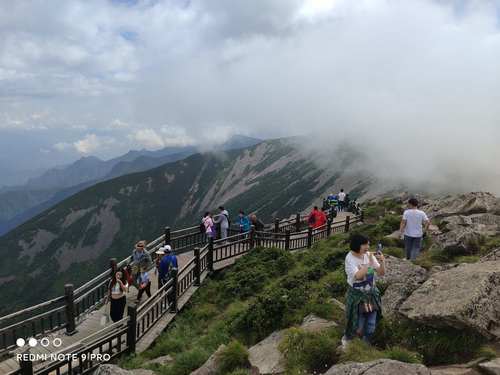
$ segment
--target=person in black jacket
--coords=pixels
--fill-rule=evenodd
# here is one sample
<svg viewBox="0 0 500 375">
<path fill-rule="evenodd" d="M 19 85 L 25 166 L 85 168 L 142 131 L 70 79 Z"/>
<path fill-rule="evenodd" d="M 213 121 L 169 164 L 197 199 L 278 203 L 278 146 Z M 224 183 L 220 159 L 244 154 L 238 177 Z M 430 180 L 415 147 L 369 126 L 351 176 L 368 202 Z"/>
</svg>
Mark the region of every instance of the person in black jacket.
<svg viewBox="0 0 500 375">
<path fill-rule="evenodd" d="M 264 231 L 264 223 L 260 220 L 259 220 L 255 214 L 251 214 L 250 217 L 251 226 L 252 225 L 254 226 L 256 231 Z"/>
</svg>

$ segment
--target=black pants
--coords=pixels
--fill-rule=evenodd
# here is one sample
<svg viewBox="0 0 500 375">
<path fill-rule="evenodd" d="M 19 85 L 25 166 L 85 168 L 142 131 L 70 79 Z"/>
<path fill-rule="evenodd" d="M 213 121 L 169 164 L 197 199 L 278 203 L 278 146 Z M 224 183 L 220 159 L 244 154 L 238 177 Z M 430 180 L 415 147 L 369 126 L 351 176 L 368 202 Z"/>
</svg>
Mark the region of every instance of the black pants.
<svg viewBox="0 0 500 375">
<path fill-rule="evenodd" d="M 112 321 L 115 322 L 119 321 L 123 318 L 126 304 L 126 298 L 124 295 L 123 297 L 116 299 L 111 298 L 110 301 L 111 304 L 110 309 L 110 316 Z"/>
<path fill-rule="evenodd" d="M 151 283 L 150 280 L 144 288 L 140 288 L 137 296 L 137 300 L 140 301 L 145 291 L 149 299 L 150 296 L 151 298 L 151 293 L 150 289 L 151 287 Z"/>
</svg>

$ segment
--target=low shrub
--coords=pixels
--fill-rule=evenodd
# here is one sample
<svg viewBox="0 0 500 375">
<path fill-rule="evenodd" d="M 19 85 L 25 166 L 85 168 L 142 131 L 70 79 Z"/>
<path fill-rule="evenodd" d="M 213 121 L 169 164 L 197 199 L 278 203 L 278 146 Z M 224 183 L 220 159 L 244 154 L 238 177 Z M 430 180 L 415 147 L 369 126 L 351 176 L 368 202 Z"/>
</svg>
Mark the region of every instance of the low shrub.
<svg viewBox="0 0 500 375">
<path fill-rule="evenodd" d="M 237 369 L 227 374 L 230 375 L 249 375 L 250 373 L 251 372 L 247 369 Z"/>
<path fill-rule="evenodd" d="M 359 339 L 355 339 L 350 341 L 347 346 L 341 354 L 338 362 L 369 362 L 377 359 L 384 358 L 383 352 L 363 341 Z"/>
<path fill-rule="evenodd" d="M 190 350 L 180 353 L 175 356 L 175 360 L 171 366 L 166 366 L 160 371 L 164 375 L 183 375 L 188 374 L 202 366 L 208 358 L 210 354 L 206 351 L 200 348 L 195 348 Z"/>
<path fill-rule="evenodd" d="M 417 364 L 422 363 L 422 357 L 419 353 L 413 352 L 404 348 L 400 346 L 396 346 L 387 348 L 383 352 L 387 358 L 407 363 L 415 363 Z"/>
<path fill-rule="evenodd" d="M 339 344 L 340 336 L 335 330 L 331 330 L 317 333 L 307 332 L 298 328 L 291 328 L 286 331 L 283 341 L 280 344 L 279 349 L 284 355 L 288 372 L 306 373 L 314 373 L 323 372 L 330 368 L 337 360 L 336 348 Z"/>
<path fill-rule="evenodd" d="M 249 367 L 248 354 L 247 350 L 239 341 L 233 341 L 228 344 L 226 348 L 219 353 L 217 358 L 218 366 L 218 372 L 220 375 L 229 373 L 238 369 Z"/>
<path fill-rule="evenodd" d="M 332 272 L 328 274 L 322 279 L 322 283 L 327 291 L 333 296 L 338 296 L 343 295 L 346 293 L 348 286 L 347 282 L 346 275 L 343 269 L 339 269 L 339 270 Z"/>
<path fill-rule="evenodd" d="M 388 255 L 396 257 L 402 259 L 406 257 L 404 249 L 396 247 L 387 247 L 383 249 L 383 251 L 384 255 Z"/>
</svg>

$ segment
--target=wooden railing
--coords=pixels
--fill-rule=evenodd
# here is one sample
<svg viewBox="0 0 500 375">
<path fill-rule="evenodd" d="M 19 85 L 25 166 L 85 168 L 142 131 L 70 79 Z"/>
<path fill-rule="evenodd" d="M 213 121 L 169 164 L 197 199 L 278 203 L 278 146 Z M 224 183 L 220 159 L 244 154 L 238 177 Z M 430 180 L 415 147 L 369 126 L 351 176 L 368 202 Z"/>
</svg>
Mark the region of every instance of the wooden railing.
<svg viewBox="0 0 500 375">
<path fill-rule="evenodd" d="M 227 261 L 242 256 L 257 247 L 274 247 L 291 251 L 310 247 L 315 243 L 333 234 L 349 231 L 350 226 L 364 220 L 361 211 L 351 219 L 348 215 L 343 222 L 333 223 L 330 216 L 326 225 L 315 229 L 310 228 L 297 232 L 286 229 L 283 233 L 282 228 L 287 228 L 292 225 L 291 220 L 275 223 L 273 232 L 258 232 L 253 229 L 249 232 L 233 235 L 225 239 L 202 241 L 199 232 L 194 233 L 194 227 L 170 233 L 168 227 L 163 235 L 150 243 L 147 248 L 148 252 L 153 253 L 168 240 L 173 241 L 180 238 L 178 244 L 192 244 L 187 246 L 194 246 L 194 257 L 185 265 L 164 285 L 160 288 L 142 306 L 128 306 L 128 317 L 80 341 L 76 349 L 65 348 L 63 353 L 72 355 L 73 360 L 58 360 L 45 367 L 33 368 L 31 361 L 20 361 L 21 369 L 8 375 L 21 374 L 26 375 L 55 373 L 60 374 L 89 373 L 95 369 L 97 365 L 126 352 L 131 353 L 135 352 L 135 345 L 166 313 L 177 313 L 178 301 L 193 287 L 199 286 L 214 269 L 214 265 L 222 264 L 222 268 L 231 264 Z M 74 319 L 71 328 L 75 329 L 75 319 L 101 303 L 104 296 L 103 286 L 105 289 L 111 272 L 107 271 L 77 289 L 73 292 L 72 288 L 67 289 L 64 296 L 4 317 L 0 321 L 21 316 L 26 311 L 32 311 L 66 301 L 63 305 L 4 328 L 0 332 L 0 338 L 5 337 L 3 348 L 11 348 L 16 337 L 30 337 L 47 333 L 56 329 L 71 325 L 67 318 Z M 300 217 L 300 220 L 294 219 L 293 228 L 297 228 L 308 217 Z M 124 259 L 113 267 L 126 264 L 127 259 Z M 193 240 L 185 240 L 190 232 Z M 38 323 L 40 328 L 32 328 Z"/>
</svg>

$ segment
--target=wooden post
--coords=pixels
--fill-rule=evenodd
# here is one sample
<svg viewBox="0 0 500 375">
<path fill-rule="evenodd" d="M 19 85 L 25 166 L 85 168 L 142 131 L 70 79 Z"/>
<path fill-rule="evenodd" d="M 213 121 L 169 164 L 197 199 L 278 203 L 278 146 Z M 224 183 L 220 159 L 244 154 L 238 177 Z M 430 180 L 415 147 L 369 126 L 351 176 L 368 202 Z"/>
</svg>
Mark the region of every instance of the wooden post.
<svg viewBox="0 0 500 375">
<path fill-rule="evenodd" d="M 332 229 L 332 218 L 328 218 L 327 223 L 327 237 L 330 237 Z"/>
<path fill-rule="evenodd" d="M 114 277 L 112 276 L 116 273 L 117 267 L 117 259 L 115 258 L 110 258 L 109 262 L 110 266 L 110 273 L 111 273 L 110 277 Z"/>
<path fill-rule="evenodd" d="M 251 225 L 251 227 L 249 235 L 249 239 L 250 249 L 254 249 L 255 247 L 255 226 L 253 225 Z"/>
<path fill-rule="evenodd" d="M 346 216 L 345 223 L 345 232 L 349 232 L 350 226 L 350 216 Z"/>
<path fill-rule="evenodd" d="M 194 286 L 200 286 L 201 284 L 201 272 L 200 253 L 200 248 L 195 246 L 194 251 L 195 260 L 194 275 L 195 279 L 194 282 Z"/>
<path fill-rule="evenodd" d="M 209 273 L 213 272 L 214 256 L 214 248 L 213 239 L 214 238 L 210 237 L 208 239 L 208 245 L 207 264 L 208 271 Z"/>
<path fill-rule="evenodd" d="M 290 230 L 286 230 L 285 233 L 285 250 L 289 250 L 290 248 L 290 237 L 291 233 Z"/>
<path fill-rule="evenodd" d="M 280 231 L 279 227 L 280 221 L 280 219 L 279 218 L 275 218 L 274 223 L 274 231 L 275 233 L 279 233 Z"/>
<path fill-rule="evenodd" d="M 312 238 L 313 228 L 311 227 L 308 228 L 307 239 L 307 248 L 311 248 L 312 244 Z"/>
<path fill-rule="evenodd" d="M 65 294 L 65 300 L 66 308 L 65 306 L 66 318 L 66 332 L 65 330 L 66 335 L 70 336 L 76 333 L 75 313 L 74 298 L 74 288 L 73 284 L 67 284 L 64 286 Z"/>
<path fill-rule="evenodd" d="M 171 245 L 171 231 L 170 227 L 166 226 L 164 230 L 165 238 L 164 244 L 167 245 Z"/>
<path fill-rule="evenodd" d="M 170 312 L 173 313 L 177 313 L 178 309 L 178 300 L 177 296 L 178 286 L 178 275 L 177 270 L 172 270 L 172 274 L 173 282 L 172 286 Z"/>
<path fill-rule="evenodd" d="M 298 232 L 300 231 L 301 223 L 300 213 L 298 213 L 296 214 L 295 231 Z"/>
<path fill-rule="evenodd" d="M 127 345 L 129 354 L 134 354 L 136 350 L 137 332 L 137 305 L 129 305 L 127 308 L 127 313 L 129 317 L 127 335 Z"/>
<path fill-rule="evenodd" d="M 22 355 L 27 354 L 29 354 L 29 351 L 28 351 L 21 354 L 21 359 L 19 362 L 20 370 L 20 374 L 23 375 L 33 375 L 33 364 L 31 360 L 22 360 Z"/>
</svg>

